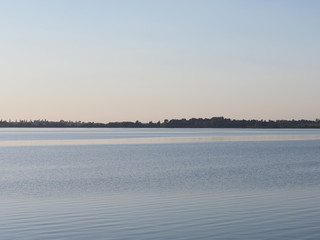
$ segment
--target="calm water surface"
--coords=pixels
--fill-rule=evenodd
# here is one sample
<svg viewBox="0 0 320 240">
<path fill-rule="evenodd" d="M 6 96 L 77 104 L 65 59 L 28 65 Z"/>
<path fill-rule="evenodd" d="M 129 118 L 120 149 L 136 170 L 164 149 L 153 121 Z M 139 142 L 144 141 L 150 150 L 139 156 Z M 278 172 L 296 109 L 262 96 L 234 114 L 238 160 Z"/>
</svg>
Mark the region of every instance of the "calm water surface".
<svg viewBox="0 0 320 240">
<path fill-rule="evenodd" d="M 122 239 L 320 239 L 320 130 L 204 129 L 0 129 L 0 239 Z"/>
</svg>

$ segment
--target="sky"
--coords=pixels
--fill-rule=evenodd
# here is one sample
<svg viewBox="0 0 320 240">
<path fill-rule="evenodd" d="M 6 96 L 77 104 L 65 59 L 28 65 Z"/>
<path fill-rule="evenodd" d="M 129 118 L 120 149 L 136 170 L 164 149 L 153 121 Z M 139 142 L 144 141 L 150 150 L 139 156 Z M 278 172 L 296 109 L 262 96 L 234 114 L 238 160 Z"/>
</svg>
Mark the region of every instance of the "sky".
<svg viewBox="0 0 320 240">
<path fill-rule="evenodd" d="M 38 119 L 105 122 L 122 121 L 162 121 L 166 119 L 226 117 L 236 119 L 297 119 L 320 119 L 320 1 L 314 0 L 241 0 L 72 0 L 0 0 L 0 120 L 34 120 Z"/>
</svg>

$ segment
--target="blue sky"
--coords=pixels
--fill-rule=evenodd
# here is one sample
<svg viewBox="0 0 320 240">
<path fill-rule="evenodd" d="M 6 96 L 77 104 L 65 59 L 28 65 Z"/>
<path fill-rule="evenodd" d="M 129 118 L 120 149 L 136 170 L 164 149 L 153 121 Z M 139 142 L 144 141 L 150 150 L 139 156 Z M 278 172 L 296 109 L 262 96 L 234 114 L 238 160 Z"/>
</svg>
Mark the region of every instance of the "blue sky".
<svg viewBox="0 0 320 240">
<path fill-rule="evenodd" d="M 116 121 L 156 121 L 165 119 L 222 116 L 239 119 L 311 119 L 320 118 L 320 71 L 318 66 L 320 53 L 320 1 L 249 1 L 161 0 L 73 1 L 34 1 L 0 0 L 0 61 L 1 67 L 0 110 L 2 119 L 26 119 L 73 120 L 103 122 Z"/>
</svg>

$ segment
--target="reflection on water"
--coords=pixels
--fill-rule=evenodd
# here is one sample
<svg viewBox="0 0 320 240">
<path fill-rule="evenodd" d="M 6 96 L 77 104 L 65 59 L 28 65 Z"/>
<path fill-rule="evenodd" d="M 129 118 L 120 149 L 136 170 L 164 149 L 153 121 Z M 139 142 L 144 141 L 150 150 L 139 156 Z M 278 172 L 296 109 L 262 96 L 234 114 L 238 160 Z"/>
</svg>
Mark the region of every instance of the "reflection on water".
<svg viewBox="0 0 320 240">
<path fill-rule="evenodd" d="M 175 129 L 171 130 L 163 129 L 91 129 L 68 129 L 64 130 L 56 129 L 22 129 L 0 129 L 0 146 L 31 146 L 62 145 L 88 145 L 111 144 L 148 144 L 171 143 L 205 142 L 220 141 L 277 141 L 300 140 L 320 140 L 320 130 L 301 130 L 303 129 L 295 130 L 272 130 L 242 129 L 238 130 L 230 129 Z"/>
<path fill-rule="evenodd" d="M 53 129 L 0 129 L 0 206 L 1 210 L 0 227 L 0 240 L 23 239 L 129 239 L 303 239 L 320 239 L 320 149 L 319 130 L 249 130 L 175 129 L 171 130 L 139 129 L 61 129 L 57 130 Z"/>
</svg>

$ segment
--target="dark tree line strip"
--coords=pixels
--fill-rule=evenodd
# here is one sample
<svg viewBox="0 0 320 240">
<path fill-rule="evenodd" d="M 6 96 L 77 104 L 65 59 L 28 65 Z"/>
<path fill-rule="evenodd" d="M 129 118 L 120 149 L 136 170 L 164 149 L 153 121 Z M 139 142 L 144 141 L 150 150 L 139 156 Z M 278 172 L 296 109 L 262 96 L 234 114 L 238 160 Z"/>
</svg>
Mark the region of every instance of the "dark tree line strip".
<svg viewBox="0 0 320 240">
<path fill-rule="evenodd" d="M 12 121 L 0 120 L 0 127 L 21 128 L 320 128 L 320 119 L 316 119 L 315 121 L 307 120 L 275 120 L 277 121 L 269 120 L 238 120 L 221 117 L 215 117 L 211 118 L 203 118 L 179 119 L 165 120 L 163 121 L 143 123 L 139 121 L 133 122 L 125 121 L 127 122 L 120 122 L 98 123 L 92 122 L 70 121 L 64 121 L 32 120 L 26 121 L 28 120 Z"/>
</svg>

